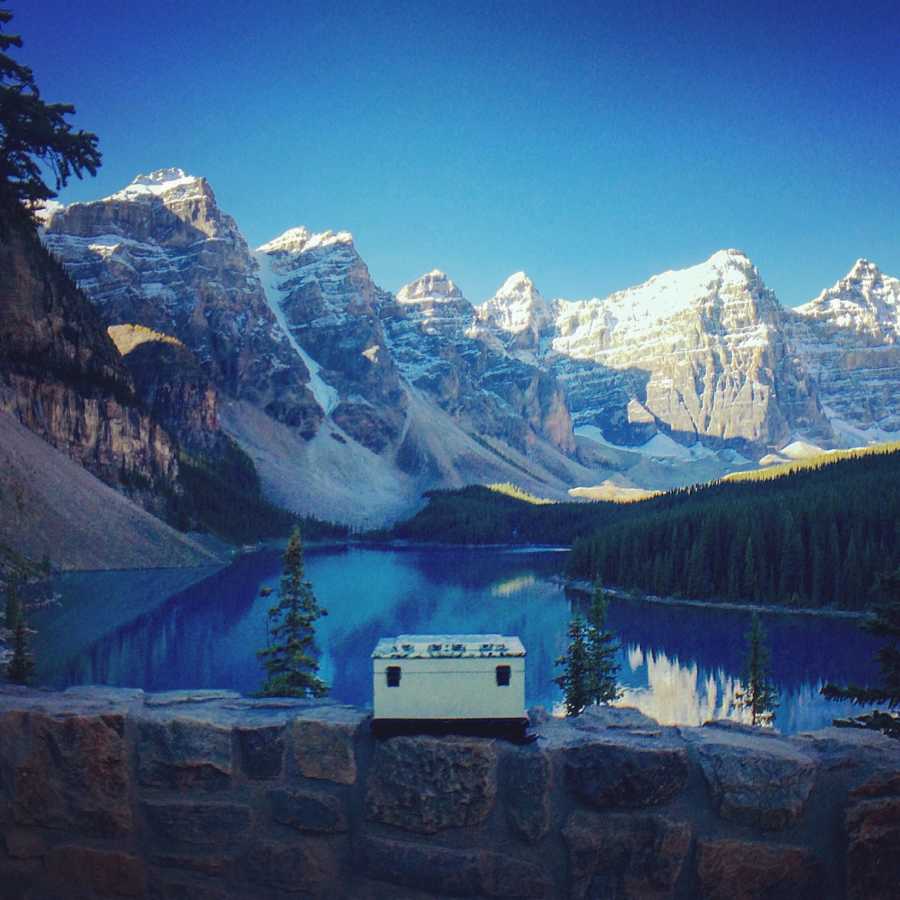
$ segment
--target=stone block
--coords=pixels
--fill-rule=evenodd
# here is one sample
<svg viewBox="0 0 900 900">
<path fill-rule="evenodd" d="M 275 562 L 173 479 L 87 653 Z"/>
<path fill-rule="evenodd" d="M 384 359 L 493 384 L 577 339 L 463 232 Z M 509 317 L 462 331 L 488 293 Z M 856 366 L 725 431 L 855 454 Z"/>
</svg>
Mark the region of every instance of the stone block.
<svg viewBox="0 0 900 900">
<path fill-rule="evenodd" d="M 40 831 L 18 828 L 9 828 L 3 836 L 7 854 L 12 859 L 29 859 L 42 857 L 47 849 L 47 842 L 45 837 Z"/>
<path fill-rule="evenodd" d="M 394 840 L 370 835 L 365 837 L 361 844 L 362 863 L 367 877 L 403 887 L 413 888 L 438 896 L 467 896 L 515 898 L 540 898 L 552 895 L 552 881 L 538 865 L 503 854 L 481 850 L 448 848 L 433 844 Z"/>
<path fill-rule="evenodd" d="M 308 778 L 330 781 L 341 784 L 355 784 L 357 775 L 354 744 L 361 725 L 366 717 L 362 711 L 339 707 L 333 708 L 326 707 L 316 710 L 307 717 L 296 718 L 292 723 L 290 730 L 294 761 L 300 774 Z"/>
<path fill-rule="evenodd" d="M 246 777 L 255 780 L 263 780 L 277 778 L 282 774 L 285 745 L 284 728 L 278 725 L 253 728 L 237 728 L 237 735 L 240 752 L 241 770 Z"/>
<path fill-rule="evenodd" d="M 804 900 L 815 900 L 822 896 L 822 869 L 813 854 L 806 848 L 730 840 L 698 841 L 697 856 L 697 874 L 700 896 L 706 900 Z"/>
<path fill-rule="evenodd" d="M 567 781 L 574 792 L 590 804 L 602 808 L 617 807 L 638 808 L 665 804 L 677 797 L 685 787 L 689 771 L 688 754 L 683 747 L 646 741 L 624 740 L 594 741 L 568 748 L 564 754 Z"/>
<path fill-rule="evenodd" d="M 675 889 L 691 845 L 692 829 L 689 823 L 649 814 L 611 814 L 602 816 L 577 810 L 562 829 L 569 860 L 570 896 L 576 900 L 599 897 L 637 897 L 658 900 L 675 896 Z"/>
<path fill-rule="evenodd" d="M 52 883 L 58 885 L 61 891 L 60 896 L 71 896 L 87 892 L 94 892 L 103 897 L 145 897 L 147 888 L 144 861 L 127 853 L 101 850 L 71 845 L 62 845 L 53 848 L 48 854 L 46 860 L 47 873 Z"/>
<path fill-rule="evenodd" d="M 423 834 L 432 834 L 448 828 L 477 825 L 487 817 L 493 807 L 497 789 L 496 765 L 497 753 L 495 742 L 486 739 L 456 737 L 442 738 L 420 735 L 394 738 L 377 743 L 369 774 L 366 795 L 366 814 L 369 819 Z"/>
<path fill-rule="evenodd" d="M 516 750 L 503 756 L 500 761 L 500 768 L 503 800 L 507 821 L 513 832 L 527 842 L 536 843 L 546 835 L 550 827 L 552 802 L 552 772 L 549 755 L 530 747 Z"/>
<path fill-rule="evenodd" d="M 144 718 L 138 721 L 136 742 L 138 782 L 144 786 L 180 790 L 185 789 L 218 790 L 229 787 L 232 771 L 232 744 L 231 729 L 205 721 L 181 718 L 165 719 Z"/>
<path fill-rule="evenodd" d="M 252 825 L 252 815 L 249 806 L 234 803 L 181 800 L 172 801 L 145 800 L 141 807 L 153 832 L 162 840 L 199 846 L 213 846 L 234 844 L 243 840 Z"/>
<path fill-rule="evenodd" d="M 303 840 L 289 843 L 262 842 L 252 846 L 243 857 L 243 875 L 259 891 L 259 886 L 302 896 L 321 897 L 342 897 L 340 887 L 342 878 L 347 876 L 342 871 L 338 845 L 328 840 L 307 838 Z"/>
<path fill-rule="evenodd" d="M 13 740 L 19 744 L 19 752 L 11 772 L 13 817 L 17 823 L 57 829 L 70 829 L 84 835 L 113 836 L 132 831 L 133 823 L 129 795 L 129 768 L 124 736 L 124 721 L 120 715 L 72 716 L 60 719 L 34 713 L 0 717 L 0 731 L 9 726 L 21 731 Z"/>
<path fill-rule="evenodd" d="M 217 854 L 198 854 L 171 853 L 167 854 L 154 854 L 151 860 L 154 866 L 164 870 L 176 869 L 194 872 L 210 877 L 221 876 L 227 872 L 232 862 L 231 856 Z"/>
<path fill-rule="evenodd" d="M 349 827 L 345 805 L 338 797 L 328 794 L 299 789 L 286 789 L 269 791 L 273 820 L 302 832 L 339 833 L 347 831 Z"/>
<path fill-rule="evenodd" d="M 866 797 L 850 804 L 846 814 L 846 828 L 848 841 L 847 858 L 847 897 L 851 900 L 895 900 L 900 894 L 900 795 L 872 796 L 871 791 L 877 786 L 870 783 L 863 792 L 858 789 L 857 796 Z M 885 787 L 890 788 L 890 781 L 884 781 Z"/>
<path fill-rule="evenodd" d="M 812 758 L 781 741 L 745 735 L 717 736 L 699 743 L 699 761 L 709 787 L 713 804 L 722 817 L 740 823 L 769 830 L 782 829 L 801 816 L 816 778 L 817 764 Z"/>
</svg>

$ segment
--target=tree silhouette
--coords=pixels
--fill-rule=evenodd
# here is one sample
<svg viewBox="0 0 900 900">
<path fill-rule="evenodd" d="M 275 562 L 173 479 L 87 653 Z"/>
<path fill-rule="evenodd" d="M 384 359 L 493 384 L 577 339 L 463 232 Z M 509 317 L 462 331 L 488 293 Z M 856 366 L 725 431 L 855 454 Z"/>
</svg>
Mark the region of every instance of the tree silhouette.
<svg viewBox="0 0 900 900">
<path fill-rule="evenodd" d="M 617 682 L 617 675 L 620 667 L 615 657 L 620 647 L 612 632 L 606 629 L 606 620 L 608 601 L 601 585 L 598 581 L 595 586 L 586 624 L 587 674 L 586 680 L 588 704 L 609 704 L 619 699 L 621 692 Z"/>
<path fill-rule="evenodd" d="M 21 214 L 24 206 L 30 209 L 55 196 L 74 174 L 80 179 L 85 171 L 94 176 L 101 163 L 97 135 L 81 130 L 75 132 L 65 118 L 75 112 L 74 107 L 68 104 L 46 103 L 41 97 L 31 69 L 15 61 L 6 51 L 22 47 L 21 37 L 2 32 L 12 18 L 10 10 L 0 9 L 0 205 L 7 214 L 15 216 Z M 54 185 L 53 189 L 45 182 L 44 173 L 50 171 Z"/>
<path fill-rule="evenodd" d="M 317 602 L 310 583 L 304 577 L 304 563 L 302 542 L 299 528 L 295 528 L 290 538 L 283 558 L 284 566 L 278 593 L 278 602 L 268 610 L 267 621 L 269 645 L 258 652 L 267 676 L 258 695 L 270 696 L 321 697 L 327 693 L 328 687 L 317 677 L 318 663 L 315 657 L 315 621 L 328 613 Z M 268 596 L 265 588 L 262 596 Z"/>
<path fill-rule="evenodd" d="M 566 653 L 556 660 L 556 664 L 563 667 L 563 672 L 553 680 L 564 691 L 564 703 L 567 716 L 578 716 L 589 703 L 588 682 L 588 651 L 586 641 L 584 621 L 577 613 L 570 622 L 568 630 L 568 645 Z"/>
<path fill-rule="evenodd" d="M 876 658 L 880 665 L 881 685 L 874 687 L 863 687 L 852 685 L 844 687 L 828 684 L 823 687 L 821 692 L 827 699 L 838 700 L 846 699 L 861 705 L 886 704 L 891 711 L 900 705 L 900 567 L 895 572 L 880 575 L 875 588 L 883 599 L 877 606 L 875 616 L 862 622 L 861 628 L 885 640 L 884 645 L 877 651 Z M 877 712 L 865 723 L 900 737 L 900 718 L 895 714 Z"/>
<path fill-rule="evenodd" d="M 753 613 L 750 631 L 746 634 L 747 646 L 747 655 L 744 669 L 742 689 L 735 693 L 736 705 L 751 712 L 751 725 L 771 725 L 774 719 L 774 711 L 777 707 L 777 693 L 769 678 L 769 652 L 765 642 L 765 634 L 758 614 Z"/>
</svg>

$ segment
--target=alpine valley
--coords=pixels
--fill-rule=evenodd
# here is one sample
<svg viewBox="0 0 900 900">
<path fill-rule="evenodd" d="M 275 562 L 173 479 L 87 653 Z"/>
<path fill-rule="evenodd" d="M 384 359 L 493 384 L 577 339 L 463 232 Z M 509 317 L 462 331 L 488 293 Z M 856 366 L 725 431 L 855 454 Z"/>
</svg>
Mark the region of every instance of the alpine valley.
<svg viewBox="0 0 900 900">
<path fill-rule="evenodd" d="M 393 294 L 377 286 L 348 233 L 293 228 L 253 251 L 204 178 L 167 168 L 145 175 L 106 199 L 44 210 L 41 239 L 85 295 L 122 356 L 105 347 L 104 376 L 132 386 L 140 404 L 105 408 L 128 433 L 160 427 L 146 448 L 147 479 L 165 482 L 177 466 L 167 434 L 182 448 L 220 458 L 238 447 L 253 459 L 266 500 L 292 511 L 362 528 L 384 524 L 420 508 L 425 490 L 476 483 L 511 482 L 542 498 L 612 497 L 679 486 L 826 449 L 864 445 L 900 436 L 900 282 L 860 259 L 845 278 L 799 309 L 784 308 L 745 253 L 729 248 L 688 269 L 666 272 L 602 299 L 547 299 L 523 271 L 510 276 L 493 297 L 476 306 L 447 274 L 432 270 Z M 4 404 L 27 427 L 42 433 L 34 402 Z M 84 465 L 85 441 L 50 441 Z M 22 377 L 16 382 L 23 396 L 37 389 Z"/>
</svg>

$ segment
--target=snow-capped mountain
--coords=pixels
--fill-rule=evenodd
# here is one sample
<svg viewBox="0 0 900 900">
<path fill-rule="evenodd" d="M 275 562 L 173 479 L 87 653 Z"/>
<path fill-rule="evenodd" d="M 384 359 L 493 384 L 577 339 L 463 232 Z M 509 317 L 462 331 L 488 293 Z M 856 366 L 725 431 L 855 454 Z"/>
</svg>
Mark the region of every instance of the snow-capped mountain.
<svg viewBox="0 0 900 900">
<path fill-rule="evenodd" d="M 234 220 L 220 210 L 208 182 L 173 168 L 140 176 L 124 189 L 102 200 L 53 208 L 45 217 L 44 242 L 96 305 L 107 325 L 138 324 L 179 338 L 226 393 L 263 406 L 268 414 L 310 435 L 315 432 L 322 415 L 307 387 L 309 378 L 271 312 L 258 277 L 256 264 Z"/>
<path fill-rule="evenodd" d="M 818 383 L 819 395 L 837 431 L 851 442 L 881 437 L 893 439 L 900 430 L 900 280 L 882 274 L 876 264 L 859 258 L 847 275 L 812 301 L 795 309 L 790 334 L 797 358 Z"/>
<path fill-rule="evenodd" d="M 659 430 L 676 434 L 681 441 L 690 445 L 699 438 L 739 446 L 777 444 L 798 430 L 819 435 L 828 430 L 812 385 L 786 352 L 783 335 L 784 311 L 746 255 L 736 250 L 723 250 L 690 269 L 662 273 L 639 285 L 601 299 L 546 302 L 523 275 L 514 276 L 479 310 L 479 318 L 499 336 L 525 336 L 524 344 L 564 383 L 575 425 L 600 428 L 609 439 L 622 444 L 642 444 Z"/>
<path fill-rule="evenodd" d="M 349 232 L 292 228 L 251 252 L 232 217 L 219 210 L 208 182 L 173 168 L 146 174 L 106 199 L 46 210 L 44 239 L 93 301 L 107 325 L 137 324 L 179 338 L 220 392 L 221 424 L 253 455 L 271 497 L 301 511 L 370 525 L 407 511 L 429 487 L 511 479 L 544 496 L 565 496 L 567 489 L 611 483 L 658 488 L 709 478 L 803 438 L 822 446 L 900 430 L 899 283 L 862 259 L 846 278 L 798 311 L 785 310 L 742 251 L 722 249 L 697 266 L 661 274 L 604 298 L 548 300 L 523 271 L 509 276 L 493 297 L 475 307 L 447 274 L 434 269 L 392 294 L 376 285 Z"/>
</svg>

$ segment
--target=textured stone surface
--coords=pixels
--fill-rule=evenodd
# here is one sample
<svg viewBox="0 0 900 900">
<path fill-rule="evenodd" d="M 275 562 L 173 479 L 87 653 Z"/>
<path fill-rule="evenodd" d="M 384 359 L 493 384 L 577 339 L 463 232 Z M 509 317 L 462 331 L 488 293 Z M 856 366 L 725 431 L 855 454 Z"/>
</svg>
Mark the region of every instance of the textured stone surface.
<svg viewBox="0 0 900 900">
<path fill-rule="evenodd" d="M 138 723 L 136 746 L 138 761 L 138 780 L 145 786 L 177 789 L 198 788 L 202 790 L 217 790 L 228 786 L 232 772 L 232 741 L 230 729 L 205 722 L 182 717 L 166 720 L 141 719 Z"/>
<path fill-rule="evenodd" d="M 511 829 L 524 840 L 535 844 L 546 835 L 551 826 L 552 782 L 552 772 L 549 754 L 534 751 L 533 747 L 502 755 L 500 765 L 500 774 L 507 819 Z"/>
<path fill-rule="evenodd" d="M 247 778 L 263 780 L 277 777 L 282 773 L 285 744 L 283 726 L 272 726 L 256 728 L 237 728 L 237 736 L 240 750 L 241 770 Z"/>
<path fill-rule="evenodd" d="M 782 829 L 802 814 L 816 777 L 817 765 L 813 758 L 796 750 L 786 742 L 771 738 L 758 739 L 751 735 L 709 729 L 702 735 L 698 748 L 700 765 L 709 787 L 714 806 L 723 817 L 745 824 L 773 830 Z"/>
<path fill-rule="evenodd" d="M 537 865 L 504 854 L 474 849 L 452 849 L 428 843 L 418 843 L 368 836 L 361 843 L 363 864 L 369 877 L 398 885 L 420 889 L 438 896 L 479 896 L 517 898 L 539 898 L 549 896 L 553 888 L 549 876 Z"/>
<path fill-rule="evenodd" d="M 349 827 L 345 805 L 339 798 L 329 794 L 298 789 L 283 789 L 269 792 L 273 820 L 301 831 L 332 833 L 347 831 Z"/>
<path fill-rule="evenodd" d="M 10 828 L 3 834 L 7 855 L 14 859 L 29 859 L 43 856 L 47 848 L 46 838 L 39 831 L 19 828 Z"/>
<path fill-rule="evenodd" d="M 494 742 L 456 737 L 445 738 L 416 736 L 394 738 L 377 743 L 369 776 L 366 797 L 366 811 L 369 819 L 429 835 L 445 829 L 477 824 L 486 818 L 493 806 L 496 793 L 496 748 Z"/>
<path fill-rule="evenodd" d="M 14 816 L 19 824 L 75 829 L 86 835 L 113 835 L 132 830 L 132 814 L 128 796 L 129 764 L 123 735 L 125 722 L 120 715 L 76 716 L 60 719 L 38 714 L 8 714 L 0 717 L 0 729 L 9 743 L 19 745 L 21 754 L 12 774 Z"/>
<path fill-rule="evenodd" d="M 361 711 L 338 707 L 322 709 L 318 718 L 297 718 L 291 726 L 291 738 L 294 760 L 298 770 L 304 777 L 336 782 L 342 784 L 352 784 L 356 782 L 357 772 L 354 743 L 362 722 L 367 717 Z"/>
<path fill-rule="evenodd" d="M 664 804 L 676 797 L 684 788 L 688 775 L 688 757 L 685 748 L 644 740 L 596 740 L 566 750 L 564 755 L 567 780 L 573 790 L 593 805 L 600 807 L 643 807 Z"/>
<path fill-rule="evenodd" d="M 144 863 L 137 857 L 121 852 L 105 851 L 79 846 L 61 845 L 52 849 L 47 857 L 47 871 L 52 881 L 68 895 L 79 895 L 87 890 L 96 891 L 101 897 L 144 897 L 146 893 L 146 873 Z"/>
<path fill-rule="evenodd" d="M 692 831 L 690 824 L 657 815 L 637 815 L 613 814 L 604 816 L 578 811 L 571 816 L 562 831 L 569 855 L 570 896 L 576 900 L 583 898 L 617 897 L 665 898 L 675 896 L 675 888 L 690 848 Z"/>
<path fill-rule="evenodd" d="M 241 840 L 251 825 L 252 817 L 249 807 L 241 804 L 185 800 L 167 801 L 143 801 L 142 809 L 154 833 L 164 840 L 192 845 L 213 846 Z"/>
<path fill-rule="evenodd" d="M 698 841 L 697 854 L 697 874 L 700 896 L 708 900 L 805 900 L 816 900 L 822 896 L 822 873 L 820 864 L 809 850 L 801 847 L 770 845 L 732 840 Z"/>
<path fill-rule="evenodd" d="M 337 847 L 332 842 L 307 839 L 301 842 L 284 843 L 264 842 L 252 845 L 244 859 L 244 867 L 249 883 L 255 886 L 272 888 L 294 895 L 317 897 L 342 897 L 341 863 Z"/>
<path fill-rule="evenodd" d="M 847 851 L 847 896 L 861 900 L 884 900 L 896 898 L 900 884 L 900 774 L 895 773 L 880 773 L 854 791 L 846 813 Z"/>
</svg>

